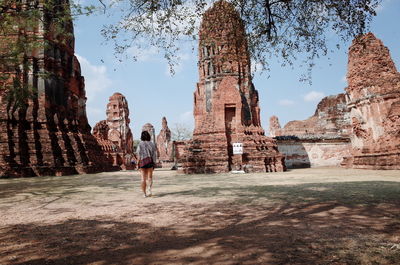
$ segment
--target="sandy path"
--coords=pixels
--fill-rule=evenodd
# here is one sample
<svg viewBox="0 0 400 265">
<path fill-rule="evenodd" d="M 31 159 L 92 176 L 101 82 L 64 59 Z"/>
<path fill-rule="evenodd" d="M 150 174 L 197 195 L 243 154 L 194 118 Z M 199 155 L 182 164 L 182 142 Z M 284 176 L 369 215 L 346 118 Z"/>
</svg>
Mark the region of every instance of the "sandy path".
<svg viewBox="0 0 400 265">
<path fill-rule="evenodd" d="M 211 264 L 368 264 L 374 260 L 380 264 L 400 264 L 400 171 L 378 171 L 323 168 L 325 169 L 303 169 L 280 173 L 254 174 L 183 175 L 173 171 L 157 171 L 155 177 L 154 198 L 143 198 L 139 186 L 140 177 L 137 171 L 65 177 L 0 180 L 0 264 Z"/>
</svg>

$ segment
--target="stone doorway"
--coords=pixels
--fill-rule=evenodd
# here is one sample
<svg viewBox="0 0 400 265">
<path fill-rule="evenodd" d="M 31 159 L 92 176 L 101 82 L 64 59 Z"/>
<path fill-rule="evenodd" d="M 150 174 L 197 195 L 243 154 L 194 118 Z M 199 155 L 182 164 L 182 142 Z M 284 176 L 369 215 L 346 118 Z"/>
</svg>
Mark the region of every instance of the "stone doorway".
<svg viewBox="0 0 400 265">
<path fill-rule="evenodd" d="M 228 161 L 228 168 L 230 172 L 232 169 L 233 151 L 232 138 L 232 134 L 235 129 L 234 126 L 236 110 L 235 106 L 229 105 L 225 105 L 225 127 L 227 143 Z"/>
</svg>

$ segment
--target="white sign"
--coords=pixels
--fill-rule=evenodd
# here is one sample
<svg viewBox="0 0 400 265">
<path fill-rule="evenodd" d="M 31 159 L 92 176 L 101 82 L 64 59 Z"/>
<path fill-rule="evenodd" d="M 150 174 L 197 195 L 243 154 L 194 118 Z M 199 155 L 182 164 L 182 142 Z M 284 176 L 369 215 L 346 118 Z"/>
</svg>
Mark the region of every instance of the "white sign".
<svg viewBox="0 0 400 265">
<path fill-rule="evenodd" d="M 233 154 L 243 154 L 243 144 L 241 143 L 233 143 Z"/>
</svg>

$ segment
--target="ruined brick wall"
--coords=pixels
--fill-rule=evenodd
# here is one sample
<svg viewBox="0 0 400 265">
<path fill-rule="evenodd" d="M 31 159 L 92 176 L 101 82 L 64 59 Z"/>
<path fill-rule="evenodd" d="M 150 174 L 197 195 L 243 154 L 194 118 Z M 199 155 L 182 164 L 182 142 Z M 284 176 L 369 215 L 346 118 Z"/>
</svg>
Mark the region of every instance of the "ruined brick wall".
<svg viewBox="0 0 400 265">
<path fill-rule="evenodd" d="M 190 141 L 173 141 L 173 146 L 174 154 L 173 156 L 177 163 L 184 163 L 187 156 L 187 154 L 185 153 L 187 149 L 186 146 L 189 142 Z"/>
<path fill-rule="evenodd" d="M 94 137 L 95 135 L 96 139 L 101 139 L 108 140 L 108 135 L 109 127 L 106 120 L 103 120 L 99 122 L 95 124 L 95 125 L 93 128 L 93 135 Z"/>
<path fill-rule="evenodd" d="M 242 20 L 231 4 L 225 1 L 218 1 L 204 14 L 199 35 L 199 81 L 194 96 L 194 110 L 195 126 L 192 140 L 187 146 L 187 159 L 184 166 L 187 173 L 216 172 L 225 172 L 231 170 L 244 169 L 257 172 L 274 171 L 284 171 L 283 158 L 278 152 L 274 140 L 265 136 L 260 121 L 260 110 L 258 102 L 258 93 L 253 86 L 250 73 L 250 59 L 247 47 L 247 41 Z M 244 149 L 244 155 L 233 155 L 232 143 L 243 143 Z"/>
<path fill-rule="evenodd" d="M 270 118 L 270 132 L 277 139 L 278 149 L 285 157 L 285 163 L 288 168 L 305 167 L 340 166 L 344 158 L 350 156 L 351 145 L 350 140 L 351 127 L 350 126 L 350 114 L 346 107 L 346 94 L 337 94 L 339 95 L 324 97 L 318 104 L 314 115 L 307 119 L 302 121 L 291 121 L 286 124 L 284 128 L 280 128 L 278 118 L 274 116 Z"/>
<path fill-rule="evenodd" d="M 343 156 L 344 160 L 340 163 L 347 167 L 375 169 L 400 169 L 400 75 L 395 66 L 387 47 L 371 33 L 356 37 L 349 49 L 348 68 L 347 78 L 348 82 L 347 93 L 323 99 L 319 104 L 315 114 L 307 120 L 290 122 L 281 129 L 277 128 L 275 119 L 270 130 L 277 136 L 299 136 L 293 143 L 288 144 L 287 139 L 278 137 L 278 145 L 287 158 L 288 163 L 294 164 L 290 160 L 304 161 L 305 156 L 309 156 L 306 145 L 310 137 L 314 140 L 319 137 L 321 141 L 343 138 L 351 138 L 351 144 L 348 151 L 339 151 L 332 147 L 332 153 L 338 156 Z M 301 144 L 301 149 L 292 146 Z M 298 155 L 292 150 L 298 150 Z"/>
<path fill-rule="evenodd" d="M 343 93 L 336 95 L 328 96 L 322 99 L 318 104 L 314 115 L 307 119 L 302 121 L 289 121 L 282 129 L 276 130 L 275 136 L 288 135 L 325 135 L 345 137 L 349 137 L 351 131 L 349 111 L 347 110 L 346 97 L 347 96 Z"/>
<path fill-rule="evenodd" d="M 350 113 L 352 132 L 351 140 L 353 149 L 352 152 L 352 159 L 353 167 L 358 168 L 381 169 L 400 169 L 400 74 L 397 70 L 391 57 L 388 48 L 383 45 L 382 41 L 376 38 L 371 32 L 355 39 L 349 49 L 348 68 L 347 78 L 348 82 L 348 86 L 346 89 L 348 96 L 348 106 Z"/>
<path fill-rule="evenodd" d="M 287 168 L 321 167 L 330 166 L 335 166 L 337 167 L 341 165 L 345 157 L 349 157 L 351 153 L 351 146 L 349 138 L 316 139 L 305 138 L 287 137 L 283 136 L 281 137 L 277 137 L 278 150 L 285 156 L 285 164 Z"/>
<path fill-rule="evenodd" d="M 14 105 L 15 99 L 6 96 L 16 87 L 6 83 L 2 78 L 0 101 L 0 176 L 11 177 L 47 175 L 62 175 L 95 172 L 111 170 L 111 166 L 94 137 L 91 135 L 86 113 L 86 98 L 84 86 L 84 79 L 81 75 L 80 65 L 74 54 L 74 47 L 73 26 L 71 20 L 62 20 L 63 28 L 69 33 L 61 36 L 62 40 L 52 32 L 55 13 L 51 10 L 41 8 L 42 1 L 32 1 L 33 5 L 25 5 L 25 8 L 36 8 L 42 12 L 44 20 L 38 22 L 38 26 L 28 33 L 43 39 L 48 39 L 47 46 L 39 46 L 34 50 L 21 56 L 21 60 L 28 63 L 29 67 L 21 68 L 17 65 L 9 65 L 1 70 L 0 75 L 4 76 L 8 74 L 34 95 L 25 99 L 22 105 Z M 60 8 L 69 8 L 68 1 L 60 1 Z M 0 36 L 2 42 L 10 40 L 5 36 Z"/>
</svg>

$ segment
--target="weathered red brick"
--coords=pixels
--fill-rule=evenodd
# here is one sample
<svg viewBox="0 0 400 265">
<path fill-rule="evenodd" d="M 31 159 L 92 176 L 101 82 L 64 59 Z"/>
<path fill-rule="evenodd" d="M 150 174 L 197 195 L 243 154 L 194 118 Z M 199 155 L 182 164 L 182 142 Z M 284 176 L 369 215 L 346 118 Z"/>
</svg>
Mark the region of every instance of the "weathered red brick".
<svg viewBox="0 0 400 265">
<path fill-rule="evenodd" d="M 101 146 L 103 151 L 112 162 L 113 166 L 117 166 L 121 169 L 133 169 L 135 165 L 131 162 L 135 160 L 133 148 L 133 136 L 129 124 L 130 124 L 128 103 L 125 97 L 120 93 L 114 93 L 109 99 L 106 111 L 107 120 L 100 121 L 95 126 L 93 130 L 93 134 Z"/>
<path fill-rule="evenodd" d="M 270 117 L 270 134 L 276 138 L 278 146 L 278 150 L 285 155 L 285 163 L 288 168 L 306 167 L 339 166 L 343 161 L 344 157 L 350 156 L 351 145 L 350 140 L 350 133 L 351 131 L 349 113 L 347 109 L 346 98 L 346 94 L 337 94 L 339 95 L 325 97 L 319 103 L 313 116 L 303 121 L 290 121 L 281 129 L 278 118 L 275 116 Z"/>
<path fill-rule="evenodd" d="M 162 128 L 156 139 L 159 156 L 158 157 L 160 166 L 163 167 L 172 167 L 173 165 L 174 160 L 173 153 L 173 143 L 171 139 L 171 132 L 168 126 L 167 120 L 164 116 L 162 119 Z"/>
<path fill-rule="evenodd" d="M 258 93 L 252 82 L 250 70 L 250 60 L 243 22 L 238 13 L 231 4 L 225 1 L 218 1 L 204 14 L 199 35 L 199 81 L 194 96 L 194 109 L 195 127 L 192 140 L 187 144 L 186 157 L 184 169 L 187 173 L 218 172 L 223 172 L 242 169 L 255 172 L 278 171 L 284 171 L 283 157 L 277 150 L 276 142 L 271 138 L 266 137 L 261 126 Z M 232 143 L 243 143 L 244 151 L 243 155 L 233 155 L 232 148 Z"/>
<path fill-rule="evenodd" d="M 95 138 L 91 135 L 86 113 L 86 98 L 84 86 L 84 79 L 81 75 L 80 65 L 74 54 L 73 21 L 64 21 L 65 30 L 69 33 L 63 36 L 65 42 L 52 38 L 51 25 L 56 21 L 53 12 L 41 9 L 44 13 L 42 22 L 43 32 L 40 26 L 23 34 L 34 34 L 39 37 L 48 39 L 48 46 L 39 46 L 33 51 L 22 56 L 29 62 L 29 68 L 22 69 L 17 65 L 2 66 L 0 72 L 1 77 L 10 77 L 1 80 L 0 107 L 0 176 L 11 177 L 51 175 L 63 175 L 104 171 L 113 169 L 101 150 Z M 6 96 L 17 87 L 10 83 L 13 77 L 34 92 L 32 97 L 27 97 L 23 105 L 12 106 L 16 102 Z M 25 8 L 40 8 L 41 1 L 32 1 L 32 5 L 25 5 Z M 1 43 L 0 47 L 4 47 L 5 41 L 10 41 L 9 36 L 0 36 Z M 19 37 L 14 35 L 14 41 Z"/>
<path fill-rule="evenodd" d="M 291 135 L 298 136 L 300 135 L 305 136 L 309 135 L 314 137 L 319 136 L 322 138 L 327 136 L 336 137 L 349 137 L 351 130 L 349 114 L 347 107 L 345 93 L 324 97 L 318 104 L 314 115 L 305 120 L 299 121 L 297 120 L 288 122 L 283 128 L 280 128 L 278 117 L 272 116 L 270 119 L 270 133 L 274 134 L 270 136 L 286 136 Z"/>
<path fill-rule="evenodd" d="M 349 98 L 348 105 L 350 112 L 353 133 L 351 138 L 353 150 L 349 164 L 352 160 L 353 167 L 358 168 L 381 169 L 400 169 L 400 74 L 397 70 L 393 61 L 390 56 L 389 49 L 383 45 L 382 41 L 376 38 L 371 32 L 355 39 L 349 49 L 348 70 L 347 76 L 348 84 L 346 90 Z"/>
</svg>

